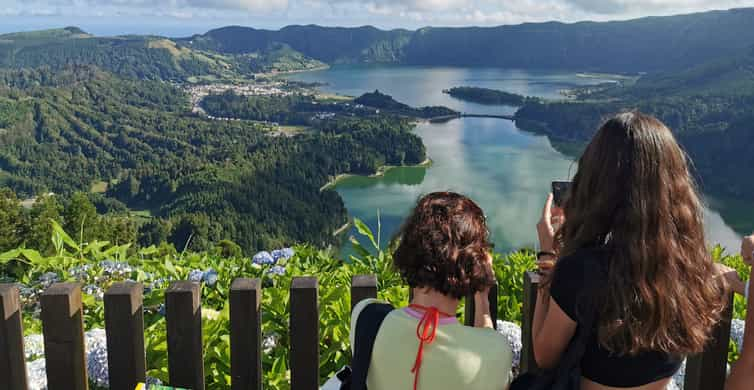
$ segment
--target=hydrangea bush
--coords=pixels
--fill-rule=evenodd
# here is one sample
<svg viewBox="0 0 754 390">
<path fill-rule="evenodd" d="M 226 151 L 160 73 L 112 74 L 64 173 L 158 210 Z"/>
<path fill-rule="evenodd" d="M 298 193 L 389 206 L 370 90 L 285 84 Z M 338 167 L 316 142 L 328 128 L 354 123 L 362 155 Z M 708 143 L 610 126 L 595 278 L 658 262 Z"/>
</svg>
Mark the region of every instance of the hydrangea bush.
<svg viewBox="0 0 754 390">
<path fill-rule="evenodd" d="M 330 252 L 303 245 L 260 252 L 251 258 L 223 258 L 211 253 L 179 253 L 154 247 L 135 250 L 128 245 L 113 246 L 105 242 L 76 243 L 53 221 L 53 241 L 56 251 L 55 256 L 45 257 L 31 249 L 18 249 L 0 255 L 1 280 L 19 282 L 24 309 L 24 325 L 29 377 L 33 389 L 44 389 L 46 384 L 41 329 L 39 295 L 54 282 L 74 281 L 82 284 L 89 375 L 92 389 L 106 388 L 108 382 L 102 294 L 115 282 L 130 280 L 141 282 L 144 287 L 145 346 L 149 380 L 153 383 L 167 382 L 168 372 L 164 293 L 172 280 L 192 280 L 202 283 L 202 310 L 206 381 L 209 389 L 230 389 L 229 287 L 234 279 L 240 277 L 260 278 L 263 282 L 262 322 L 264 386 L 269 389 L 289 389 L 288 331 L 289 289 L 293 276 L 316 275 L 319 279 L 320 331 L 320 370 L 323 382 L 350 360 L 349 333 L 351 276 L 359 274 L 377 274 L 379 283 L 379 297 L 396 305 L 407 304 L 408 291 L 393 268 L 389 253 L 379 249 L 376 238 L 362 222 L 356 221 L 357 230 L 372 244 L 368 249 L 352 238 L 354 256 L 339 261 Z M 520 358 L 520 327 L 523 288 L 521 275 L 535 266 L 533 252 L 523 251 L 505 255 L 495 254 L 493 263 L 500 286 L 498 311 L 501 331 L 513 346 L 517 362 Z M 746 273 L 739 258 L 725 256 L 721 251 L 713 253 L 720 260 Z M 741 319 L 744 315 L 737 300 L 736 316 Z"/>
</svg>

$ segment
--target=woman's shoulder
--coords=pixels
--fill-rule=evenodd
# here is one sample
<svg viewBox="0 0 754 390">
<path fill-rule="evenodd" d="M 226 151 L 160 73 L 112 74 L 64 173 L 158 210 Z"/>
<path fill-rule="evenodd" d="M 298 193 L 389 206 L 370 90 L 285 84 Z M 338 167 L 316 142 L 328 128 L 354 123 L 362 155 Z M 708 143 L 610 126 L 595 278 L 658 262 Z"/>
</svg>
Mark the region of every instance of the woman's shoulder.
<svg viewBox="0 0 754 390">
<path fill-rule="evenodd" d="M 606 251 L 602 248 L 584 248 L 558 260 L 556 267 L 553 273 L 550 289 L 551 296 L 564 312 L 572 319 L 576 321 L 579 317 L 580 307 L 594 301 L 585 298 L 596 295 L 600 287 L 605 280 L 606 260 Z"/>
<path fill-rule="evenodd" d="M 569 255 L 565 256 L 558 260 L 555 269 L 555 277 L 562 276 L 570 280 L 577 279 L 581 280 L 587 277 L 597 277 L 605 272 L 607 265 L 606 259 L 607 255 L 607 249 L 598 247 L 580 249 Z"/>
</svg>

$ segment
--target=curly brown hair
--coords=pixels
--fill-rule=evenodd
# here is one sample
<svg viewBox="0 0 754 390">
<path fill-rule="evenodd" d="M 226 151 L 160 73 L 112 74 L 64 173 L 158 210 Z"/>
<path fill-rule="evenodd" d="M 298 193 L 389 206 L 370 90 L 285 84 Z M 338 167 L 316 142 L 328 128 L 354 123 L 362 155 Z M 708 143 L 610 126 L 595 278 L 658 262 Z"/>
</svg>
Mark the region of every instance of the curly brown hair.
<svg viewBox="0 0 754 390">
<path fill-rule="evenodd" d="M 486 265 L 490 251 L 489 234 L 484 213 L 478 205 L 465 196 L 450 192 L 436 192 L 427 195 L 419 200 L 412 214 L 408 217 L 398 235 L 399 244 L 394 253 L 394 265 L 408 285 L 413 288 L 429 288 L 458 299 L 473 293 L 481 291 L 494 283 L 494 274 Z"/>
<path fill-rule="evenodd" d="M 606 292 L 599 313 L 599 342 L 613 353 L 630 355 L 649 350 L 660 351 L 675 355 L 687 355 L 703 351 L 714 325 L 719 321 L 723 307 L 723 286 L 714 280 L 714 264 L 705 246 L 702 207 L 690 174 L 686 157 L 668 128 L 656 118 L 636 112 L 627 112 L 618 115 L 604 123 L 579 160 L 579 167 L 564 207 L 565 223 L 557 234 L 563 257 L 595 244 L 603 245 L 609 250 Z"/>
</svg>

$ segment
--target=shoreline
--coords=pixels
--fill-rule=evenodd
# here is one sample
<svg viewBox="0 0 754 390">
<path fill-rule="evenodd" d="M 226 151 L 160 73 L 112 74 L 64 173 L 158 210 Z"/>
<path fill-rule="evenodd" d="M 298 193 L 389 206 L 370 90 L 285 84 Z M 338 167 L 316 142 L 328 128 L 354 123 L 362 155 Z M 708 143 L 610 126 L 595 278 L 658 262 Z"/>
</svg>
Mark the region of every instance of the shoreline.
<svg viewBox="0 0 754 390">
<path fill-rule="evenodd" d="M 342 226 L 334 231 L 332 234 L 335 237 L 339 236 L 344 233 L 348 231 L 352 225 L 351 219 L 349 215 L 349 218 L 347 222 Z"/>
<path fill-rule="evenodd" d="M 343 173 L 338 175 L 331 179 L 324 185 L 320 189 L 321 192 L 336 187 L 339 182 L 350 177 L 357 177 L 378 178 L 383 176 L 392 169 L 401 168 L 421 168 L 419 167 L 429 168 L 432 164 L 431 158 L 427 158 L 419 164 L 403 165 L 384 165 L 378 168 L 376 173 L 364 175 L 349 173 Z"/>
<path fill-rule="evenodd" d="M 319 71 L 326 70 L 331 68 L 331 66 L 325 63 L 324 65 L 312 68 L 284 71 L 273 72 L 263 73 L 257 73 L 253 75 L 256 77 L 267 77 L 271 78 L 278 77 L 282 77 L 288 75 L 309 72 Z"/>
</svg>

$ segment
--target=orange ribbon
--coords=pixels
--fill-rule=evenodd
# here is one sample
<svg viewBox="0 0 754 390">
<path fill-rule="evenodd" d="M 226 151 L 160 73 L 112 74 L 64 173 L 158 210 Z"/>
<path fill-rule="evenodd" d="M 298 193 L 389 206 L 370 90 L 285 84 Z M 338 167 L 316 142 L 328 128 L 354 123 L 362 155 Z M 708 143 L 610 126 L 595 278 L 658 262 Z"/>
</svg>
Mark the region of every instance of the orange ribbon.
<svg viewBox="0 0 754 390">
<path fill-rule="evenodd" d="M 435 341 L 437 328 L 439 324 L 440 315 L 447 317 L 454 317 L 454 316 L 444 313 L 433 307 L 426 307 L 412 303 L 409 307 L 424 311 L 424 315 L 418 323 L 416 332 L 417 336 L 420 341 L 416 359 L 413 367 L 411 371 L 415 376 L 414 381 L 414 390 L 417 390 L 418 385 L 419 373 L 423 359 L 423 352 L 425 344 L 428 345 Z"/>
</svg>

